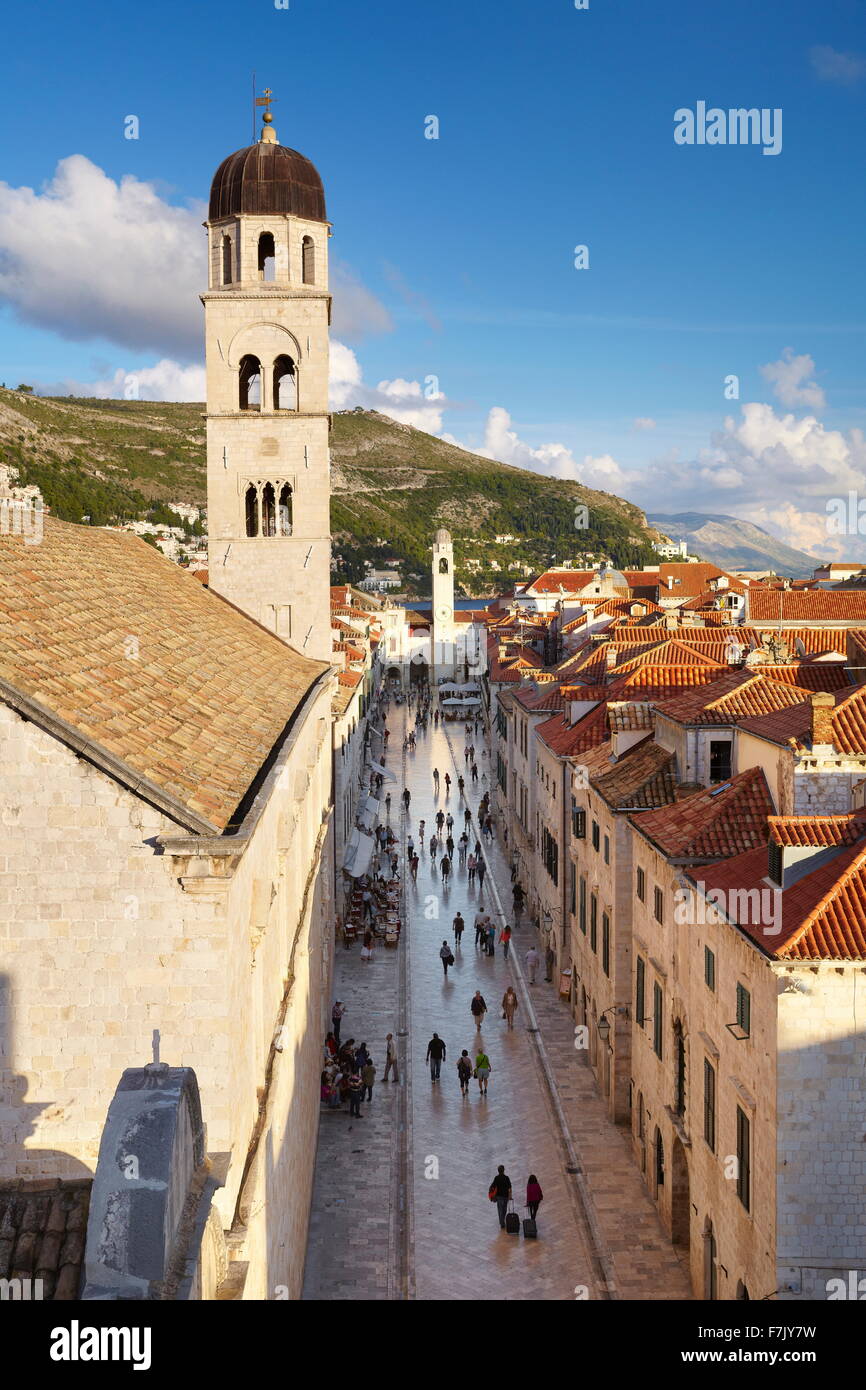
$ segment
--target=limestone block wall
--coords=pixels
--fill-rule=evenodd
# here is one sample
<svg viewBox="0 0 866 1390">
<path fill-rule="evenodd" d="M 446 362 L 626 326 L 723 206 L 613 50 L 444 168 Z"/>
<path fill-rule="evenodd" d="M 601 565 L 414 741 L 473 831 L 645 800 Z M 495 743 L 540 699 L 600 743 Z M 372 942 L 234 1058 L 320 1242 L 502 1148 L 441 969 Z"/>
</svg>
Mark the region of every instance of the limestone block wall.
<svg viewBox="0 0 866 1390">
<path fill-rule="evenodd" d="M 866 1089 L 863 1064 L 866 1009 L 866 971 L 862 965 L 826 962 L 810 967 L 792 966 L 780 971 L 778 1005 L 777 1140 L 775 1158 L 778 1175 L 778 1285 L 780 1299 L 826 1299 L 829 1279 L 847 1280 L 852 1269 L 863 1278 L 866 1246 L 866 1146 L 863 1142 Z"/>
<path fill-rule="evenodd" d="M 818 815 L 839 814 L 854 809 L 853 788 L 866 774 L 866 759 L 826 758 L 803 758 L 792 759 L 792 785 L 793 815 Z"/>
<path fill-rule="evenodd" d="M 761 1298 L 775 1289 L 775 1075 L 776 981 L 768 962 L 735 928 L 703 921 L 699 909 L 677 922 L 677 871 L 634 829 L 633 863 L 646 874 L 646 902 L 633 899 L 632 1001 L 635 997 L 637 958 L 646 962 L 645 1026 L 634 1020 L 632 1050 L 633 1102 L 632 1131 L 635 1155 L 668 1233 L 688 1250 L 693 1291 L 705 1298 L 710 1229 L 714 1240 L 717 1298 L 736 1299 L 738 1282 L 745 1284 L 751 1298 Z M 736 1133 L 738 1105 L 750 1123 L 751 1171 L 749 1211 L 742 1204 L 736 1186 Z M 713 1149 L 704 1138 L 704 1060 L 714 1068 L 716 1088 L 716 1134 Z M 680 1021 L 685 1042 L 686 1111 L 682 1117 L 675 1112 L 676 1062 L 674 1023 Z M 727 1026 L 736 1022 L 736 986 L 739 981 L 751 995 L 751 1033 L 741 1042 Z M 662 1003 L 662 1058 L 654 1051 L 654 987 L 660 986 Z M 708 945 L 715 955 L 715 991 L 706 985 L 704 948 Z M 657 1184 L 656 1131 L 661 1135 L 665 1179 Z M 663 893 L 663 923 L 656 921 L 654 893 L 657 884 Z"/>
</svg>

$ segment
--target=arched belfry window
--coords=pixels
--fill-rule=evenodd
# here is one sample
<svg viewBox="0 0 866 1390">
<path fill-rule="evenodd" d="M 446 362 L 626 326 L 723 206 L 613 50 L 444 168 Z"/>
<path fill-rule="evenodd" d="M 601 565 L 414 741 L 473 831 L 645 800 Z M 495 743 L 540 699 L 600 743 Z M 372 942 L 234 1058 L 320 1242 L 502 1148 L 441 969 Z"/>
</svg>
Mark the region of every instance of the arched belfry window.
<svg viewBox="0 0 866 1390">
<path fill-rule="evenodd" d="M 245 521 L 247 537 L 256 537 L 258 533 L 258 495 L 256 485 L 250 484 L 247 488 L 245 494 Z"/>
<path fill-rule="evenodd" d="M 302 280 L 304 284 L 315 284 L 315 245 L 311 236 L 305 236 L 302 241 Z"/>
<path fill-rule="evenodd" d="M 273 282 L 275 278 L 275 245 L 273 233 L 264 232 L 260 234 L 258 245 L 258 264 L 259 278 L 266 282 Z"/>
<path fill-rule="evenodd" d="M 261 366 L 258 358 L 252 355 L 245 355 L 241 360 L 239 372 L 239 409 L 260 411 L 261 407 Z"/>
<path fill-rule="evenodd" d="M 276 505 L 275 490 L 273 484 L 269 482 L 263 486 L 261 497 L 262 535 L 266 537 L 277 535 L 276 524 Z"/>
<path fill-rule="evenodd" d="M 279 500 L 279 535 L 284 536 L 290 536 L 292 532 L 293 517 L 292 500 L 292 490 L 289 484 L 283 484 L 280 489 Z"/>
<path fill-rule="evenodd" d="M 232 271 L 232 244 L 231 237 L 225 233 L 222 238 L 221 248 L 222 256 L 222 284 L 228 284 L 232 283 L 233 276 Z"/>
<path fill-rule="evenodd" d="M 447 574 L 449 571 L 449 567 L 447 558 L 442 557 L 439 562 L 439 573 L 443 574 Z"/>
<path fill-rule="evenodd" d="M 286 355 L 280 355 L 275 360 L 273 370 L 273 405 L 275 410 L 298 410 L 298 393 L 296 365 L 292 358 Z"/>
</svg>

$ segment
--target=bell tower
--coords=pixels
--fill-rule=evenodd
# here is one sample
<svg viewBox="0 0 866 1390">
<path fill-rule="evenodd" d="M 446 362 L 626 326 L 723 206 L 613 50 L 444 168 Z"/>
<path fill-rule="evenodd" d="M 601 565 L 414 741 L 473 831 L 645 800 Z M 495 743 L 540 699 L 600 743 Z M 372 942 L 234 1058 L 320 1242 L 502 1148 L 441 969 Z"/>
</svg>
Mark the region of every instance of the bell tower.
<svg viewBox="0 0 866 1390">
<path fill-rule="evenodd" d="M 455 664 L 454 579 L 453 547 L 450 532 L 441 528 L 435 533 L 433 547 L 432 574 L 432 639 L 431 670 L 435 682 L 443 676 L 453 677 Z"/>
<path fill-rule="evenodd" d="M 328 224 L 322 182 L 310 160 L 279 143 L 272 122 L 268 89 L 260 141 L 224 159 L 213 178 L 208 219 L 209 288 L 201 297 L 205 310 L 207 402 L 207 472 L 210 587 L 307 656 L 330 661 L 330 515 L 328 377 L 330 298 L 328 287 Z"/>
</svg>

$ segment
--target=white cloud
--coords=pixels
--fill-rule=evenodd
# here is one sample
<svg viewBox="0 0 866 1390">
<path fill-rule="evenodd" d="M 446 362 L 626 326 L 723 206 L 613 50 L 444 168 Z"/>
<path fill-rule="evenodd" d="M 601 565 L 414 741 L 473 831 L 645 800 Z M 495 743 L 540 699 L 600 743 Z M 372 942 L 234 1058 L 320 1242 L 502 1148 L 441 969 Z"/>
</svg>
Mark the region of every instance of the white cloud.
<svg viewBox="0 0 866 1390">
<path fill-rule="evenodd" d="M 200 203 L 177 207 L 161 198 L 153 185 L 129 175 L 116 182 L 83 155 L 72 155 L 59 162 L 53 179 L 40 191 L 0 183 L 0 295 L 22 320 L 79 342 L 100 338 L 134 351 L 154 350 L 187 361 L 199 358 L 204 344 L 199 295 L 206 285 L 206 239 L 201 224 L 208 210 Z M 389 312 L 343 263 L 332 267 L 335 325 L 350 340 L 392 328 Z"/>
<path fill-rule="evenodd" d="M 85 383 L 68 379 L 54 386 L 40 386 L 41 394 L 78 396 L 105 399 L 134 399 L 175 402 L 180 401 L 203 402 L 205 398 L 205 368 L 199 365 L 183 365 L 169 359 L 162 359 L 152 366 L 132 369 L 117 368 L 108 377 Z"/>
<path fill-rule="evenodd" d="M 860 54 L 839 52 L 828 45 L 816 45 L 811 48 L 809 56 L 814 71 L 820 79 L 841 85 L 852 85 L 858 81 L 866 71 L 866 61 Z"/>
<path fill-rule="evenodd" d="M 653 418 L 647 417 L 636 417 L 633 422 L 633 429 L 637 431 L 647 431 L 654 430 L 658 424 Z"/>
<path fill-rule="evenodd" d="M 781 357 L 778 361 L 764 365 L 760 369 L 763 376 L 772 386 L 777 399 L 784 405 L 791 407 L 803 406 L 818 410 L 823 409 L 826 403 L 824 393 L 814 380 L 807 380 L 815 373 L 815 365 L 812 358 L 807 354 L 796 356 L 791 348 L 785 348 Z"/>
<path fill-rule="evenodd" d="M 438 434 L 442 426 L 442 415 L 448 400 L 442 392 L 434 391 L 435 381 L 429 378 L 422 387 L 421 382 L 398 378 L 381 380 L 375 388 L 364 384 L 362 371 L 355 353 L 343 343 L 331 342 L 329 401 L 333 409 L 346 409 L 358 406 L 378 411 L 402 423 L 408 424 L 432 434 Z"/>
</svg>

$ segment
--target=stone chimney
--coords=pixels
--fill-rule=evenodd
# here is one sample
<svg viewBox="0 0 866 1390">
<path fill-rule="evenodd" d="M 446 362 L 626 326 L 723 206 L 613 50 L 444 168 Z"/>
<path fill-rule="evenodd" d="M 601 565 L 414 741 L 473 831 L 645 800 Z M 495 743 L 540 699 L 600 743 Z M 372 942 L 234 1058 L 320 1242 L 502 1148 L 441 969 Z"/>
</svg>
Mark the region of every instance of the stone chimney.
<svg viewBox="0 0 866 1390">
<path fill-rule="evenodd" d="M 832 722 L 832 717 L 835 710 L 835 699 L 831 692 L 816 692 L 811 695 L 811 738 L 812 752 L 828 753 L 834 751 L 834 732 Z"/>
</svg>

